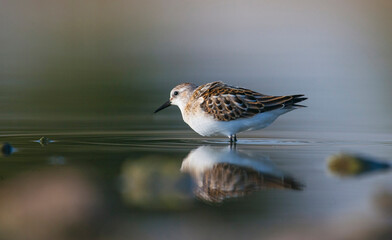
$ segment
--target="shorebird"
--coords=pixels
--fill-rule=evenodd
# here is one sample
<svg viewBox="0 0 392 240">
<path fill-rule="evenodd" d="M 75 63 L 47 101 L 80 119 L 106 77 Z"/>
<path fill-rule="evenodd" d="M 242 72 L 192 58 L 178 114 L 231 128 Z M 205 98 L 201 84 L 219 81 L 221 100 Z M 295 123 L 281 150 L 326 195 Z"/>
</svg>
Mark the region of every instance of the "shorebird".
<svg viewBox="0 0 392 240">
<path fill-rule="evenodd" d="M 157 109 L 154 114 L 172 105 L 178 106 L 181 112 L 183 119 L 194 131 L 203 136 L 208 136 L 221 135 L 229 137 L 231 145 L 237 141 L 236 134 L 240 132 L 261 129 L 266 127 L 272 123 L 276 118 L 283 114 L 300 107 L 305 106 L 296 104 L 307 99 L 303 94 L 283 96 L 274 96 L 266 95 L 247 89 L 228 85 L 222 82 L 212 82 L 200 86 L 190 83 L 183 83 L 173 88 L 170 93 L 170 99 Z"/>
</svg>

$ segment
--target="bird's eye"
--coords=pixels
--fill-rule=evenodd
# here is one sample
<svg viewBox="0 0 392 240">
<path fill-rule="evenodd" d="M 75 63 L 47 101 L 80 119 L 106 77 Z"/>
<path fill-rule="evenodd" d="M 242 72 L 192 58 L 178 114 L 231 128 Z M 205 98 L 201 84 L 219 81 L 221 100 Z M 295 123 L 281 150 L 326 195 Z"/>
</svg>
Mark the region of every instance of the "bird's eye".
<svg viewBox="0 0 392 240">
<path fill-rule="evenodd" d="M 180 92 L 176 91 L 172 94 L 174 95 L 178 95 L 178 93 Z"/>
</svg>

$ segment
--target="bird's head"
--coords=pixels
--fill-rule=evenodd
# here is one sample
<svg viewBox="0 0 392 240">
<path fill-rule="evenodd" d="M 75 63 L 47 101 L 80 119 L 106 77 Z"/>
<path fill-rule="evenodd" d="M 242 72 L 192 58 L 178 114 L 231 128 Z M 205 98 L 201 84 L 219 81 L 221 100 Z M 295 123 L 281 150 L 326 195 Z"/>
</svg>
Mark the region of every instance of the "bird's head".
<svg viewBox="0 0 392 240">
<path fill-rule="evenodd" d="M 169 100 L 159 107 L 154 113 L 156 113 L 172 105 L 175 105 L 182 109 L 184 108 L 186 104 L 189 100 L 197 86 L 191 83 L 183 83 L 179 85 L 178 85 L 171 90 Z"/>
</svg>

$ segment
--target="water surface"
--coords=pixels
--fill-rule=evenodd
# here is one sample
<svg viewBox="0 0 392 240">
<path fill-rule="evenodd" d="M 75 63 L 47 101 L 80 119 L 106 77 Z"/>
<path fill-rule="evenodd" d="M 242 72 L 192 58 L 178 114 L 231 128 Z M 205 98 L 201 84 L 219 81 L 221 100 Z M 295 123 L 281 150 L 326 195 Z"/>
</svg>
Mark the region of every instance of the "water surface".
<svg viewBox="0 0 392 240">
<path fill-rule="evenodd" d="M 392 136 L 385 134 L 374 135 L 358 134 L 324 134 L 322 138 L 318 138 L 316 133 L 288 131 L 266 131 L 239 135 L 239 141 L 236 148 L 230 148 L 226 138 L 206 138 L 198 137 L 189 130 L 144 131 L 140 131 L 30 132 L 2 134 L 1 141 L 11 143 L 16 150 L 10 155 L 1 157 L 0 174 L 2 181 L 15 178 L 22 173 L 41 170 L 68 168 L 77 169 L 91 181 L 103 193 L 102 198 L 104 202 L 110 203 L 110 216 L 117 218 L 120 214 L 122 221 L 135 226 L 150 228 L 153 223 L 151 234 L 156 234 L 167 226 L 181 224 L 189 231 L 219 231 L 228 226 L 236 225 L 236 231 L 262 231 L 275 228 L 283 224 L 288 225 L 327 218 L 356 211 L 369 201 L 377 188 L 390 185 L 392 174 L 387 171 L 359 177 L 340 177 L 328 169 L 326 159 L 331 155 L 343 150 L 355 153 L 363 153 L 385 159 L 390 163 Z M 48 137 L 51 141 L 44 143 L 37 141 L 42 136 Z M 261 133 L 266 137 L 257 137 Z M 257 229 L 262 225 L 264 229 Z"/>
</svg>

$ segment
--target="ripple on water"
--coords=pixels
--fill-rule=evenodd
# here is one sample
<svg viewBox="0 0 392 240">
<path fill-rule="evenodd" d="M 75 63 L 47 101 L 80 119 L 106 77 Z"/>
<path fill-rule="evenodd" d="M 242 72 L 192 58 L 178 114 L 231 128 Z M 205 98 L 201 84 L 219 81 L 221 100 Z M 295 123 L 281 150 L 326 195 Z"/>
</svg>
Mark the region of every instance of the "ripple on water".
<svg viewBox="0 0 392 240">
<path fill-rule="evenodd" d="M 10 134 L 0 136 L 8 141 L 14 138 L 31 138 L 32 141 L 37 140 L 37 136 L 48 136 L 51 140 L 50 144 L 59 142 L 71 144 L 86 145 L 93 145 L 112 146 L 134 148 L 174 149 L 187 149 L 206 144 L 213 145 L 228 145 L 230 141 L 225 137 L 202 137 L 190 131 L 176 130 L 168 131 L 121 131 L 67 132 L 50 132 L 18 134 Z M 372 141 L 370 137 L 356 135 L 354 138 L 346 139 L 338 138 L 334 139 L 318 134 L 306 135 L 292 132 L 287 133 L 277 132 L 269 132 L 269 137 L 257 138 L 259 137 L 239 137 L 237 144 L 239 146 L 299 146 L 316 145 L 320 146 L 333 145 L 339 146 L 348 145 L 361 145 L 365 141 L 367 145 L 372 144 L 380 144 L 380 140 L 385 144 L 390 144 L 390 137 L 378 136 L 376 141 Z M 296 136 L 303 136 L 297 139 Z M 319 138 L 314 138 L 315 135 Z"/>
</svg>

